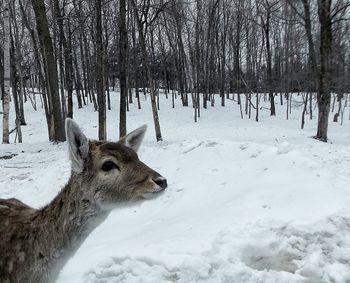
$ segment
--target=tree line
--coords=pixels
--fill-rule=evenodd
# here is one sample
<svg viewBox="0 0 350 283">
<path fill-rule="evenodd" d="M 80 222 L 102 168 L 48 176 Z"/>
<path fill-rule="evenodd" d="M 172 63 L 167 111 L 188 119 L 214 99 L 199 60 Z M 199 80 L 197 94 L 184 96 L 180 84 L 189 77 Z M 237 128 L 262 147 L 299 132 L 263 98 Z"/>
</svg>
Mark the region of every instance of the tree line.
<svg viewBox="0 0 350 283">
<path fill-rule="evenodd" d="M 119 135 L 126 135 L 126 114 L 129 104 L 135 102 L 141 110 L 140 95 L 150 96 L 156 137 L 159 142 L 162 138 L 158 115 L 159 88 L 174 101 L 178 96 L 184 107 L 194 107 L 194 122 L 199 118 L 204 108 L 218 104 L 223 107 L 233 101 L 239 104 L 242 117 L 244 110 L 251 117 L 253 108 L 255 112 L 255 121 L 259 121 L 259 105 L 261 97 L 269 101 L 269 111 L 272 116 L 276 115 L 275 103 L 287 104 L 287 120 L 293 92 L 302 93 L 303 107 L 302 128 L 305 122 L 305 112 L 312 118 L 314 105 L 318 108 L 318 128 L 315 138 L 327 142 L 328 121 L 332 97 L 337 100 L 339 107 L 334 119 L 339 116 L 347 100 L 350 87 L 350 29 L 349 2 L 344 0 L 130 0 L 1 0 L 1 23 L 0 68 L 1 96 L 3 107 L 3 143 L 9 143 L 9 102 L 13 100 L 16 116 L 16 134 L 21 142 L 21 127 L 26 125 L 23 103 L 31 103 L 36 111 L 38 98 L 45 111 L 49 137 L 51 141 L 65 141 L 63 122 L 66 117 L 74 117 L 73 99 L 79 109 L 91 103 L 98 112 L 99 128 L 99 139 L 106 139 L 106 111 L 111 108 L 110 90 L 118 87 L 120 96 Z"/>
</svg>

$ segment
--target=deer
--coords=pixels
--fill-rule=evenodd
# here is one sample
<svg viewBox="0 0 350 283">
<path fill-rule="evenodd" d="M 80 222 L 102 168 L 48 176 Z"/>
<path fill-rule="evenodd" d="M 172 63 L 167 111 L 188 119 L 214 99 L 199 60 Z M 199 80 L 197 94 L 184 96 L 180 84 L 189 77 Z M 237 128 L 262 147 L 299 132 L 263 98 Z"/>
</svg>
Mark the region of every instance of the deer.
<svg viewBox="0 0 350 283">
<path fill-rule="evenodd" d="M 73 119 L 67 118 L 65 122 L 66 137 L 71 165 L 71 174 L 67 183 L 56 197 L 47 205 L 39 209 L 32 208 L 16 198 L 8 199 L 0 199 L 0 282 L 4 283 L 27 282 L 39 283 L 54 282 L 58 277 L 60 271 L 68 260 L 79 248 L 90 233 L 106 219 L 112 209 L 126 203 L 131 203 L 153 198 L 161 194 L 167 187 L 167 180 L 162 176 L 139 160 L 137 153 L 148 126 L 144 125 L 126 135 L 117 142 L 89 140 Z"/>
</svg>

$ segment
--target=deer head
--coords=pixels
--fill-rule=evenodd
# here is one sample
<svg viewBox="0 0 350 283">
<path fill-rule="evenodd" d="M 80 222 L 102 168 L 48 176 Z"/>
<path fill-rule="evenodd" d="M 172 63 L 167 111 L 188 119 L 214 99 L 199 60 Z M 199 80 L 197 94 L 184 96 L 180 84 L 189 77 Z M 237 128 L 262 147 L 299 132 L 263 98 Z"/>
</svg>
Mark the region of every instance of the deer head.
<svg viewBox="0 0 350 283">
<path fill-rule="evenodd" d="M 80 185 L 87 192 L 84 192 L 89 200 L 93 199 L 103 210 L 109 210 L 118 203 L 126 201 L 155 197 L 168 186 L 165 178 L 139 160 L 137 153 L 146 131 L 146 124 L 128 134 L 117 142 L 100 141 L 88 140 L 75 122 L 67 117 L 65 126 L 70 158 L 72 165 L 72 175 Z"/>
</svg>

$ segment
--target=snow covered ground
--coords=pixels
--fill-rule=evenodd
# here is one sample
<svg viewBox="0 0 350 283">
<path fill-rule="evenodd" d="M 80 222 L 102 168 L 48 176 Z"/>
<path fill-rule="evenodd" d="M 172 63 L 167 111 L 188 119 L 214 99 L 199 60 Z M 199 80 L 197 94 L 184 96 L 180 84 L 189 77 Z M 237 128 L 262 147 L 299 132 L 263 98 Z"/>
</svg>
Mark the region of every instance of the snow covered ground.
<svg viewBox="0 0 350 283">
<path fill-rule="evenodd" d="M 289 120 L 285 120 L 285 106 L 277 105 L 277 117 L 270 117 L 267 110 L 261 109 L 259 123 L 248 119 L 240 120 L 239 105 L 229 100 L 224 108 L 218 105 L 203 111 L 198 123 L 193 123 L 193 109 L 180 107 L 179 99 L 175 109 L 171 109 L 171 101 L 161 97 L 160 120 L 164 142 L 155 143 L 150 101 L 142 99 L 143 110 L 138 110 L 133 103 L 127 117 L 129 131 L 145 123 L 150 126 L 139 154 L 140 159 L 167 178 L 169 186 L 166 192 L 158 198 L 114 210 L 105 222 L 95 230 L 61 272 L 58 282 L 131 282 L 315 282 L 350 283 L 350 121 L 345 118 L 344 125 L 330 122 L 329 131 L 330 142 L 326 144 L 310 138 L 316 131 L 316 120 L 306 120 L 305 130 L 300 130 L 301 107 L 294 106 Z M 22 128 L 24 144 L 0 145 L 0 194 L 1 198 L 15 197 L 35 207 L 42 206 L 51 200 L 68 180 L 70 171 L 65 143 L 55 144 L 47 142 L 47 131 L 43 111 L 34 112 L 28 102 L 25 109 L 28 126 Z M 81 126 L 88 137 L 97 138 L 97 114 L 90 105 L 82 109 L 75 109 L 74 118 Z M 118 104 L 116 94 L 112 93 L 113 110 L 108 112 L 108 139 L 117 140 Z M 8 159 L 1 157 L 15 155 Z"/>
</svg>

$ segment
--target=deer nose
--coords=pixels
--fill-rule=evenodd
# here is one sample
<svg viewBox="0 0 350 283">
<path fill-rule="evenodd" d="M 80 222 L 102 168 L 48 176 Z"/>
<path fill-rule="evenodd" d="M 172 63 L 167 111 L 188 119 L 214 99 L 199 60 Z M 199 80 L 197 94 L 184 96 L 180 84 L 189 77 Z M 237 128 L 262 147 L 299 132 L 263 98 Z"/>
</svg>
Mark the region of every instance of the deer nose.
<svg viewBox="0 0 350 283">
<path fill-rule="evenodd" d="M 163 189 L 165 189 L 167 186 L 167 180 L 163 177 L 157 177 L 153 179 L 154 182 Z"/>
</svg>

